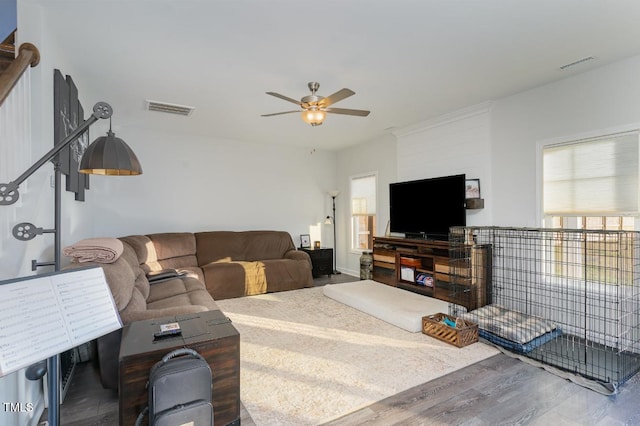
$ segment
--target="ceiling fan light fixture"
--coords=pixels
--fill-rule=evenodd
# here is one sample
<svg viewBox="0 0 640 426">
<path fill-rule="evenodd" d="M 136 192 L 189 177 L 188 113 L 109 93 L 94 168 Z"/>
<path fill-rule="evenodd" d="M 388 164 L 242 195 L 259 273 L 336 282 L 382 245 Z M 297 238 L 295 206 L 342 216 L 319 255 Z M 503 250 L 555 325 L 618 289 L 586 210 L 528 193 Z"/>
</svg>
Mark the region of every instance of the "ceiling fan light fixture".
<svg viewBox="0 0 640 426">
<path fill-rule="evenodd" d="M 302 111 L 301 116 L 304 121 L 312 126 L 321 125 L 326 117 L 326 112 L 322 110 L 318 109 L 311 109 Z"/>
<path fill-rule="evenodd" d="M 299 101 L 275 92 L 265 92 L 267 94 L 297 105 L 302 108 L 301 117 L 304 121 L 312 126 L 322 125 L 327 113 L 344 115 L 365 117 L 369 115 L 370 111 L 344 108 L 334 108 L 332 105 L 355 94 L 355 92 L 347 88 L 341 89 L 327 97 L 319 96 L 316 93 L 319 87 L 319 83 L 311 81 L 308 85 L 312 95 L 305 96 Z M 286 111 L 261 115 L 264 117 L 268 117 L 299 112 L 297 111 Z"/>
</svg>

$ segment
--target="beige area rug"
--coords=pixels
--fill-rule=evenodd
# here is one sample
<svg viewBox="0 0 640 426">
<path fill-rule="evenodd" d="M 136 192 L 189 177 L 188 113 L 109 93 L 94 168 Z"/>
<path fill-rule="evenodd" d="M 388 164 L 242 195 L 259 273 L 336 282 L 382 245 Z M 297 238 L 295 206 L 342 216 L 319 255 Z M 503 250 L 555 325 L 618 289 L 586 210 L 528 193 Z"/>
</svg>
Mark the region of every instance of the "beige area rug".
<svg viewBox="0 0 640 426">
<path fill-rule="evenodd" d="M 240 334 L 241 344 L 241 400 L 257 425 L 315 425 L 326 422 L 390 396 L 499 353 L 496 349 L 483 343 L 476 343 L 463 348 L 458 348 L 420 333 L 411 333 L 324 296 L 321 287 L 217 301 L 219 308 L 229 317 Z"/>
</svg>

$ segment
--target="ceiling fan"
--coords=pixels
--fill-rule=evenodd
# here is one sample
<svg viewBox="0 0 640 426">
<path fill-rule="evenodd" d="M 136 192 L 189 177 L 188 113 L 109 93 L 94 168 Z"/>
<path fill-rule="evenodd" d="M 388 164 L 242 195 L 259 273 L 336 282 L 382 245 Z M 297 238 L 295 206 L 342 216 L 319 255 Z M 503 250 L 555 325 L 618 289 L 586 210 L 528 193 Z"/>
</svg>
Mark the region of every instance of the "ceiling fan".
<svg viewBox="0 0 640 426">
<path fill-rule="evenodd" d="M 311 94 L 304 97 L 299 101 L 275 92 L 266 92 L 267 94 L 301 106 L 302 110 L 287 111 L 262 115 L 262 117 L 267 117 L 285 114 L 300 112 L 304 121 L 312 126 L 317 126 L 322 124 L 328 113 L 358 116 L 365 117 L 369 115 L 370 111 L 353 109 L 337 108 L 328 108 L 333 104 L 355 94 L 351 89 L 344 88 L 327 97 L 319 96 L 316 93 L 320 85 L 318 82 L 309 82 L 308 85 Z"/>
</svg>

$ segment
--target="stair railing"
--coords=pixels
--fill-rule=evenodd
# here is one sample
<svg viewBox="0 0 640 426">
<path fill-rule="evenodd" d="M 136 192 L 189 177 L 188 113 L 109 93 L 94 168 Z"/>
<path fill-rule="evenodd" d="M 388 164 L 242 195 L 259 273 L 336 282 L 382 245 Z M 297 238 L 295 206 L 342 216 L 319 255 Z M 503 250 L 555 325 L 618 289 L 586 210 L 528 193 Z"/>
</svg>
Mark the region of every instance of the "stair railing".
<svg viewBox="0 0 640 426">
<path fill-rule="evenodd" d="M 24 72 L 29 66 L 34 67 L 38 65 L 40 58 L 39 52 L 35 45 L 28 43 L 23 43 L 19 48 L 19 54 L 11 64 L 0 76 L 0 104 L 1 106 Z"/>
</svg>

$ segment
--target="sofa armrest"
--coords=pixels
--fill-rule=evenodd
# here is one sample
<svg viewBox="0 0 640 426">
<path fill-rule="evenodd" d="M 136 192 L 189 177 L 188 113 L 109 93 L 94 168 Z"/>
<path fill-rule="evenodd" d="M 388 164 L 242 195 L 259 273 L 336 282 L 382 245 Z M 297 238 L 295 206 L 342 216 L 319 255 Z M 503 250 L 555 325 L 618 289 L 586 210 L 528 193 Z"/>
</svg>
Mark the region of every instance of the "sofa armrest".
<svg viewBox="0 0 640 426">
<path fill-rule="evenodd" d="M 297 250 L 290 250 L 285 253 L 284 257 L 285 259 L 298 260 L 306 260 L 312 266 L 311 259 L 309 255 L 309 254 L 303 251 Z"/>
<path fill-rule="evenodd" d="M 178 306 L 159 309 L 150 309 L 133 312 L 127 317 L 128 322 L 160 318 L 202 312 L 211 310 L 210 308 L 200 305 L 186 305 L 182 306 Z"/>
</svg>

